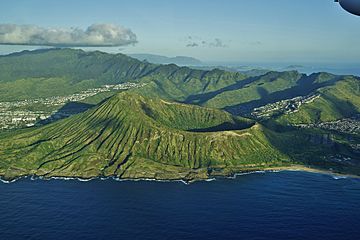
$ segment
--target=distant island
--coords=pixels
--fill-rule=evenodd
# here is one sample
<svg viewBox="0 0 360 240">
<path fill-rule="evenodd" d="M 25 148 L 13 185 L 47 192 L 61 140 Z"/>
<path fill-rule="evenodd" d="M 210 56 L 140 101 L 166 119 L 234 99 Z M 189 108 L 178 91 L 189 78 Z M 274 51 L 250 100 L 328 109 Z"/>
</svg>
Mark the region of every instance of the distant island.
<svg viewBox="0 0 360 240">
<path fill-rule="evenodd" d="M 305 66 L 301 65 L 290 65 L 286 67 L 285 66 L 284 70 L 295 70 L 305 68 Z"/>
<path fill-rule="evenodd" d="M 138 60 L 122 54 L 112 54 L 69 49 L 47 49 L 0 56 L 0 175 L 2 179 L 11 180 L 24 176 L 35 176 L 44 178 L 59 177 L 70 177 L 88 179 L 98 177 L 114 177 L 122 179 L 145 179 L 194 181 L 217 177 L 232 176 L 237 173 L 254 171 L 291 169 L 313 171 L 327 171 L 343 174 L 360 175 L 360 77 L 349 75 L 338 75 L 322 72 L 308 75 L 293 71 L 267 71 L 262 74 L 252 75 L 237 71 L 227 71 L 220 69 L 194 69 L 173 64 L 161 65 Z"/>
</svg>

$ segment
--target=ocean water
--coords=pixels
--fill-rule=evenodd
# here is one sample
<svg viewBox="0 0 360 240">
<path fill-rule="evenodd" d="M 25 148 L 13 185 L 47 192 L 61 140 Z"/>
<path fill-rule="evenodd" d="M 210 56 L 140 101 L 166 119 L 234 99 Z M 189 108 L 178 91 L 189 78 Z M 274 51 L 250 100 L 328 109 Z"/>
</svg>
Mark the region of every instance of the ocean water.
<svg viewBox="0 0 360 240">
<path fill-rule="evenodd" d="M 224 179 L 207 182 L 198 182 L 187 185 L 179 182 L 165 182 L 98 180 L 83 182 L 72 180 L 38 180 L 22 179 L 10 184 L 0 183 L 0 239 L 183 239 L 275 239 L 279 240 L 316 239 L 339 240 L 360 238 L 360 180 L 351 178 L 337 178 L 327 175 L 302 172 L 280 172 L 278 173 L 261 173 L 239 176 L 235 179 Z"/>
</svg>

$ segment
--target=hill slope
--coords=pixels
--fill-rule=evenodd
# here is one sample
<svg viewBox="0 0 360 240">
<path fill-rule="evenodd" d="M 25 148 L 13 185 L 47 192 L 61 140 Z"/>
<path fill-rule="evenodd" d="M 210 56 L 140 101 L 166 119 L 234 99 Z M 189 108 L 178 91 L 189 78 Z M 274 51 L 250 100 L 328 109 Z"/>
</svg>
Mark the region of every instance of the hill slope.
<svg viewBox="0 0 360 240">
<path fill-rule="evenodd" d="M 185 81 L 181 78 L 158 76 L 153 75 L 141 78 L 139 81 L 149 83 L 144 87 L 133 91 L 145 96 L 158 96 L 162 98 L 193 104 L 210 107 L 223 109 L 235 114 L 248 114 L 255 108 L 280 101 L 284 100 L 316 93 L 320 89 L 328 87 L 338 87 L 337 83 L 351 79 L 353 81 L 359 81 L 355 76 L 339 76 L 327 73 L 315 73 L 310 75 L 302 74 L 296 71 L 280 72 L 269 72 L 261 76 L 253 77 L 248 77 L 240 74 L 237 76 L 231 73 L 215 69 L 202 76 L 202 81 L 196 80 L 200 77 L 192 76 L 191 81 Z M 180 77 L 185 74 L 180 74 L 183 69 L 176 69 Z M 201 73 L 194 69 L 193 74 Z M 207 74 L 212 78 L 206 79 Z"/>
<path fill-rule="evenodd" d="M 162 89 L 157 88 L 154 93 L 163 91 L 167 91 L 169 96 L 178 97 L 182 96 L 183 98 L 191 94 L 216 90 L 246 77 L 245 75 L 237 73 L 228 73 L 224 71 L 210 71 L 194 70 L 187 67 L 180 67 L 173 64 L 167 65 L 158 65 L 140 61 L 122 54 L 110 54 L 97 51 L 95 52 L 86 52 L 82 50 L 66 49 L 46 49 L 48 50 L 25 51 L 4 56 L 0 56 L 0 101 L 11 101 L 44 97 L 59 96 L 67 95 L 91 88 L 98 87 L 108 84 L 117 84 L 127 82 L 139 82 L 150 83 L 161 82 Z M 179 82 L 182 85 L 176 86 Z"/>
<path fill-rule="evenodd" d="M 126 93 L 122 93 L 113 97 L 97 107 L 88 111 L 40 128 L 22 130 L 15 133 L 4 133 L 0 135 L 0 175 L 8 179 L 24 175 L 81 177 L 86 178 L 100 176 L 116 176 L 122 178 L 190 179 L 208 178 L 211 168 L 221 172 L 254 169 L 262 169 L 266 167 L 290 165 L 290 158 L 272 145 L 272 137 L 274 133 L 248 120 L 232 116 L 223 111 L 144 98 L 140 96 Z M 278 137 L 277 142 L 282 141 L 282 137 Z"/>
<path fill-rule="evenodd" d="M 149 54 L 129 54 L 129 56 L 139 60 L 142 61 L 147 61 L 151 63 L 158 64 L 175 64 L 181 66 L 199 66 L 204 64 L 199 60 L 195 58 L 184 56 L 168 57 L 159 55 Z"/>
<path fill-rule="evenodd" d="M 43 97 L 60 96 L 72 94 L 84 90 L 108 84 L 122 83 L 145 75 L 154 69 L 156 66 L 138 61 L 121 54 L 110 54 L 99 52 L 85 52 L 81 50 L 67 49 L 48 49 L 46 50 L 26 51 L 0 57 L 0 101 L 10 101 Z"/>
<path fill-rule="evenodd" d="M 338 76 L 327 73 L 316 73 L 309 75 L 302 74 L 296 71 L 280 72 L 269 72 L 261 76 L 249 77 L 239 72 L 229 72 L 217 69 L 209 70 L 198 70 L 185 67 L 180 67 L 173 64 L 165 65 L 156 65 L 134 59 L 122 54 L 111 54 L 99 52 L 85 52 L 81 50 L 65 49 L 47 49 L 49 50 L 26 51 L 5 56 L 0 56 L 0 102 L 23 100 L 56 96 L 65 96 L 85 90 L 102 86 L 106 84 L 117 84 L 130 81 L 147 84 L 141 88 L 132 90 L 141 95 L 149 97 L 158 97 L 169 100 L 222 109 L 237 115 L 250 114 L 255 108 L 280 101 L 323 91 L 327 88 L 340 88 L 344 85 L 339 82 L 360 81 L 354 76 Z M 332 101 L 339 106 L 346 100 L 345 94 L 338 94 L 336 98 L 331 97 Z M 357 95 L 353 92 L 349 92 L 349 98 Z M 333 108 L 327 104 L 322 104 L 323 108 Z M 343 116 L 337 109 L 337 116 Z"/>
<path fill-rule="evenodd" d="M 318 96 L 314 101 L 304 104 L 296 111 L 289 114 L 283 115 L 276 120 L 279 122 L 289 124 L 304 124 L 333 121 L 344 118 L 351 117 L 359 113 L 360 113 L 360 80 L 353 77 L 345 77 L 333 85 L 332 85 L 321 88 L 315 92 Z"/>
</svg>

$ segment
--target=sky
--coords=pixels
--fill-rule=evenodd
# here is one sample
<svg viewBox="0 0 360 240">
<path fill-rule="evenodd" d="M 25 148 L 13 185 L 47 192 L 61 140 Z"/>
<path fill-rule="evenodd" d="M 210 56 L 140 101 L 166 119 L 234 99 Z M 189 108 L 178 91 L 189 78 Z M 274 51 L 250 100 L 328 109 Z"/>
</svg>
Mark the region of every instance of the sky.
<svg viewBox="0 0 360 240">
<path fill-rule="evenodd" d="M 0 54 L 40 47 L 31 45 L 41 40 L 46 45 L 83 47 L 88 50 L 96 49 L 109 52 L 136 53 L 149 53 L 170 56 L 189 56 L 212 62 L 274 62 L 309 63 L 313 62 L 332 63 L 360 63 L 360 18 L 346 12 L 333 0 L 130 0 L 86 0 L 81 1 L 67 0 L 0 0 L 0 42 L 1 40 L 1 31 L 10 31 L 11 35 L 3 36 L 3 42 L 15 44 L 18 40 L 24 41 L 28 45 L 0 45 Z M 34 31 L 37 35 L 33 36 Z"/>
</svg>

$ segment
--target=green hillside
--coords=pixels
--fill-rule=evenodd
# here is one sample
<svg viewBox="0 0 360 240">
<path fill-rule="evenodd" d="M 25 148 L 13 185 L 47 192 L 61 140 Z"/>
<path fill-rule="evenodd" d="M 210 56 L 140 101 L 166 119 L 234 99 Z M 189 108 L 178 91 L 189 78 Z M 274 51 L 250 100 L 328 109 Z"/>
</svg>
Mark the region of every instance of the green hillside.
<svg viewBox="0 0 360 240">
<path fill-rule="evenodd" d="M 202 179 L 217 175 L 227 175 L 241 171 L 258 170 L 299 164 L 342 172 L 359 174 L 358 148 L 359 136 L 354 133 L 344 132 L 318 127 L 298 128 L 293 125 L 332 121 L 356 115 L 360 109 L 359 78 L 352 76 L 338 76 L 326 73 L 302 74 L 295 71 L 281 72 L 269 72 L 260 76 L 249 77 L 243 74 L 216 69 L 207 71 L 169 65 L 157 65 L 139 61 L 124 55 L 66 49 L 53 49 L 19 53 L 0 57 L 0 101 L 14 101 L 1 105 L 4 117 L 0 120 L 11 122 L 13 113 L 20 110 L 17 114 L 21 117 L 23 113 L 31 115 L 27 111 L 35 112 L 42 108 L 63 110 L 71 107 L 71 112 L 79 114 L 39 127 L 0 132 L 0 176 L 10 179 L 24 175 L 81 177 L 112 176 L 123 178 L 190 179 Z M 30 105 L 15 101 L 43 97 L 64 96 L 107 84 L 130 82 L 140 83 L 140 87 L 127 90 L 115 90 L 100 92 L 78 102 L 65 102 L 61 105 L 42 105 L 35 101 Z M 308 95 L 319 95 L 313 101 L 305 103 L 290 113 L 282 113 L 265 120 L 251 115 L 253 108 L 274 104 L 278 102 Z M 255 120 L 243 119 L 244 114 Z M 342 122 L 335 127 L 342 129 Z"/>
<path fill-rule="evenodd" d="M 26 51 L 0 57 L 0 101 L 10 101 L 43 97 L 67 95 L 91 88 L 98 87 L 107 84 L 116 84 L 123 83 L 128 81 L 149 83 L 149 91 L 145 91 L 149 94 L 176 99 L 184 99 L 191 94 L 216 90 L 245 78 L 245 75 L 217 70 L 210 71 L 194 70 L 187 67 L 179 67 L 173 64 L 167 65 L 156 65 L 134 59 L 122 54 L 111 54 L 100 52 L 86 52 L 82 50 L 66 49 L 49 49 L 45 50 Z M 155 87 L 151 87 L 154 83 Z"/>
<path fill-rule="evenodd" d="M 289 124 L 303 124 L 334 121 L 339 119 L 351 117 L 359 113 L 360 113 L 360 80 L 353 77 L 345 77 L 345 78 L 337 82 L 333 85 L 321 88 L 315 92 L 320 96 L 310 103 L 303 104 L 295 113 L 283 115 L 276 120 L 280 123 Z"/>
<path fill-rule="evenodd" d="M 249 114 L 254 108 L 286 99 L 312 94 L 323 88 L 342 86 L 336 84 L 343 80 L 357 78 L 346 76 L 338 76 L 327 73 L 316 73 L 309 75 L 302 74 L 296 71 L 280 72 L 268 72 L 262 76 L 249 77 L 239 72 L 227 72 L 219 69 L 207 70 L 198 70 L 185 67 L 179 67 L 173 64 L 167 65 L 156 65 L 134 59 L 122 54 L 111 54 L 99 52 L 86 52 L 81 50 L 65 49 L 46 49 L 48 50 L 26 51 L 0 57 L 0 101 L 12 101 L 57 96 L 64 96 L 108 84 L 117 84 L 130 81 L 147 84 L 140 88 L 130 90 L 146 97 L 158 97 L 163 99 L 215 108 L 223 109 L 237 115 Z M 330 101 L 339 100 L 341 105 L 344 95 L 339 94 Z M 100 94 L 97 98 L 101 101 L 101 97 L 106 98 L 110 94 Z M 324 108 L 333 108 L 325 104 Z"/>
<path fill-rule="evenodd" d="M 126 178 L 191 179 L 208 177 L 208 170 L 212 168 L 228 170 L 238 169 L 256 169 L 274 166 L 280 166 L 289 164 L 289 158 L 270 143 L 269 137 L 273 134 L 261 126 L 250 121 L 232 116 L 222 111 L 144 98 L 140 96 L 126 93 L 120 93 L 97 107 L 86 112 L 43 127 L 0 134 L 0 175 L 10 179 L 20 175 L 56 176 L 72 176 L 88 178 L 98 176 L 115 176 Z"/>
<path fill-rule="evenodd" d="M 4 56 L 0 56 L 0 101 L 8 101 L 46 97 L 67 95 L 91 88 L 100 86 L 107 84 L 122 83 L 139 77 L 146 74 L 155 68 L 155 66 L 133 59 L 121 54 L 110 54 L 99 52 L 85 52 L 81 50 L 67 49 L 46 49 L 48 50 L 26 51 Z"/>
<path fill-rule="evenodd" d="M 252 108 L 262 106 L 266 104 L 286 99 L 309 94 L 313 91 L 321 87 L 333 84 L 334 82 L 338 81 L 339 77 L 328 73 L 316 73 L 308 76 L 295 71 L 291 71 L 287 72 L 269 72 L 261 76 L 248 79 L 245 80 L 246 83 L 236 88 L 230 89 L 229 88 L 224 91 L 220 91 L 215 95 L 201 100 L 202 105 L 217 108 L 223 108 L 232 112 L 237 112 L 238 109 L 247 108 Z M 204 96 L 201 95 L 197 97 L 201 99 Z M 205 94 L 205 96 L 209 96 L 211 94 Z"/>
<path fill-rule="evenodd" d="M 175 65 L 166 65 L 159 67 L 157 71 L 147 76 L 140 78 L 139 81 L 145 83 L 149 83 L 144 87 L 136 91 L 142 95 L 153 97 L 157 96 L 162 98 L 190 103 L 187 99 L 191 96 L 197 94 L 210 93 L 236 84 L 240 81 L 246 79 L 246 76 L 240 73 L 228 72 L 216 69 L 210 71 L 194 70 L 187 67 L 179 67 Z"/>
<path fill-rule="evenodd" d="M 332 86 L 338 82 L 350 78 L 355 80 L 357 78 L 346 76 L 338 76 L 327 73 L 316 73 L 309 75 L 302 74 L 296 71 L 280 72 L 269 72 L 261 76 L 253 77 L 246 77 L 245 75 L 226 72 L 219 70 L 213 70 L 207 73 L 211 77 L 207 79 L 206 74 L 201 77 L 195 75 L 201 73 L 194 69 L 189 82 L 183 80 L 184 75 L 180 72 L 188 70 L 186 68 L 176 70 L 178 78 L 159 75 L 152 75 L 141 78 L 140 81 L 149 83 L 144 87 L 133 91 L 145 96 L 158 97 L 186 103 L 195 104 L 208 107 L 223 109 L 235 114 L 248 114 L 254 108 L 279 101 L 296 97 L 309 95 L 320 89 L 327 87 Z"/>
<path fill-rule="evenodd" d="M 141 61 L 147 61 L 151 63 L 160 64 L 175 64 L 181 66 L 199 66 L 204 64 L 199 60 L 195 58 L 184 56 L 168 57 L 160 55 L 148 54 L 129 54 L 130 57 L 137 59 Z"/>
</svg>

